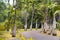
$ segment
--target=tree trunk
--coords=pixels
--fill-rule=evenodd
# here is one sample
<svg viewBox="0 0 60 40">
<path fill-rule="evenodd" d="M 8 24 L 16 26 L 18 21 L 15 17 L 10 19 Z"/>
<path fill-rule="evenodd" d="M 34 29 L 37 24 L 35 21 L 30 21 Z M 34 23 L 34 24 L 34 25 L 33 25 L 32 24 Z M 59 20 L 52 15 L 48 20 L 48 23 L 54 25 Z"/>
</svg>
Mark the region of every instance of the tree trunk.
<svg viewBox="0 0 60 40">
<path fill-rule="evenodd" d="M 48 29 L 48 27 L 47 22 L 44 22 L 44 31 L 47 31 Z"/>
<path fill-rule="evenodd" d="M 54 30 L 56 27 L 56 21 L 55 16 L 54 14 L 53 21 L 53 26 L 52 26 Z"/>
<path fill-rule="evenodd" d="M 47 15 L 45 11 L 44 16 L 44 31 L 47 31 L 49 27 L 48 28 L 47 19 Z"/>
<path fill-rule="evenodd" d="M 14 27 L 12 29 L 12 37 L 15 37 L 16 35 L 16 24 L 14 24 Z"/>
<path fill-rule="evenodd" d="M 12 37 L 15 37 L 16 35 L 16 10 L 15 8 L 15 12 L 14 21 L 14 25 L 12 29 Z"/>
<path fill-rule="evenodd" d="M 41 30 L 43 33 L 44 26 L 42 22 L 41 25 L 42 30 Z"/>
<path fill-rule="evenodd" d="M 36 31 L 38 27 L 37 21 L 36 19 Z"/>
<path fill-rule="evenodd" d="M 48 27 L 47 22 L 47 13 L 46 6 L 44 6 L 42 7 L 42 11 L 44 14 L 44 30 L 43 28 L 44 32 L 43 30 L 44 33 L 46 31 Z"/>
<path fill-rule="evenodd" d="M 10 0 L 8 0 L 8 21 L 7 26 L 8 24 L 7 29 L 7 31 L 9 31 L 9 27 L 10 21 L 10 10 L 9 12 L 10 8 L 10 3 L 9 5 Z"/>
<path fill-rule="evenodd" d="M 30 30 L 32 30 L 33 22 L 34 10 L 34 1 L 32 6 L 32 8 L 33 6 L 32 15 L 31 21 Z"/>
<path fill-rule="evenodd" d="M 24 30 L 27 31 L 27 16 L 26 14 L 25 21 Z"/>
<path fill-rule="evenodd" d="M 52 31 L 52 35 L 55 36 L 56 36 L 56 30 L 55 32 L 56 25 L 56 21 L 55 16 L 54 14 L 53 21 Z"/>
<path fill-rule="evenodd" d="M 30 30 L 32 30 L 32 22 L 31 20 Z"/>
<path fill-rule="evenodd" d="M 31 31 L 32 29 L 33 21 L 34 11 L 33 9 L 32 14 L 31 22 L 30 29 Z"/>
<path fill-rule="evenodd" d="M 16 2 L 15 1 L 17 0 L 13 0 L 13 6 L 14 8 L 13 9 L 15 14 L 14 15 L 14 25 L 12 29 L 12 37 L 16 37 Z"/>
</svg>

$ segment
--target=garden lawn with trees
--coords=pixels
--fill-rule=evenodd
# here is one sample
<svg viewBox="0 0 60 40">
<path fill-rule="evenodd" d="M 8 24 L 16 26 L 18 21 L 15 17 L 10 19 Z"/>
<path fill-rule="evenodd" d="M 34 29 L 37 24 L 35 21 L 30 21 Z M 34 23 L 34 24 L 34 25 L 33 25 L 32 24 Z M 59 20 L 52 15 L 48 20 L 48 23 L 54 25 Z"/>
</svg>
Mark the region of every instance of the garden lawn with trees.
<svg viewBox="0 0 60 40">
<path fill-rule="evenodd" d="M 33 31 L 38 31 L 39 33 L 40 34 L 45 35 L 43 34 L 50 35 L 58 37 L 60 36 L 60 0 L 0 0 L 0 40 L 9 40 L 7 39 L 12 40 L 33 40 L 33 38 L 31 37 L 27 39 L 24 37 L 25 36 L 19 33 L 28 32 L 32 31 L 33 34 Z"/>
</svg>

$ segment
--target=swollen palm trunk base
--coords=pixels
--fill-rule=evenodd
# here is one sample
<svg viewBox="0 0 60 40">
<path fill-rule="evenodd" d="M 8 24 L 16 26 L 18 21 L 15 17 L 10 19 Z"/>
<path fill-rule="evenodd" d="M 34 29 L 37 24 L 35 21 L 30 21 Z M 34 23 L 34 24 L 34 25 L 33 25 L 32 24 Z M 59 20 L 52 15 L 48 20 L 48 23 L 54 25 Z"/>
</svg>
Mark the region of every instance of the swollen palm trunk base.
<svg viewBox="0 0 60 40">
<path fill-rule="evenodd" d="M 44 29 L 46 32 L 49 28 L 49 27 L 45 21 L 44 23 Z"/>
<path fill-rule="evenodd" d="M 16 25 L 15 25 L 12 30 L 12 37 L 15 37 L 16 35 Z"/>
<path fill-rule="evenodd" d="M 38 27 L 37 21 L 36 22 L 36 31 Z"/>
<path fill-rule="evenodd" d="M 54 14 L 53 22 L 52 31 L 52 35 L 55 36 L 57 35 L 55 30 L 56 28 L 56 21 L 55 16 Z"/>
<path fill-rule="evenodd" d="M 32 23 L 30 26 L 30 30 L 32 30 Z"/>
<path fill-rule="evenodd" d="M 27 31 L 27 25 L 25 25 L 24 28 L 25 31 Z"/>
</svg>

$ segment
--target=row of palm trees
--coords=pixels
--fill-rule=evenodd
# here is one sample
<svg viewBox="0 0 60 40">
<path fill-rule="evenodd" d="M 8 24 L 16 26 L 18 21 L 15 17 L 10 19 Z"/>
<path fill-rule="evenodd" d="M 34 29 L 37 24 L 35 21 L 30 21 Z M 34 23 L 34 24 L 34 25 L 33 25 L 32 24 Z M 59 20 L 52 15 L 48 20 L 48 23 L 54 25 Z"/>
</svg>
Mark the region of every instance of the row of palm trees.
<svg viewBox="0 0 60 40">
<path fill-rule="evenodd" d="M 42 24 L 42 27 L 44 30 L 43 31 L 45 32 L 45 31 L 47 31 L 48 29 L 51 29 L 52 27 L 54 30 L 55 28 L 53 28 L 53 26 L 56 27 L 55 25 L 56 25 L 55 15 L 53 15 L 54 17 L 51 17 L 51 15 L 50 15 L 51 20 L 49 19 L 51 23 L 53 21 L 53 23 L 52 24 L 48 26 L 48 24 L 47 24 L 47 9 L 44 3 L 41 10 L 43 14 L 43 17 L 44 19 L 43 19 L 43 24 Z M 15 37 L 16 36 L 16 8 L 17 8 L 17 3 L 16 2 L 17 2 L 17 0 L 13 0 L 13 8 L 15 15 L 14 15 L 14 25 L 12 29 L 12 37 Z M 25 7 L 25 25 L 24 25 L 25 32 L 27 30 L 27 17 L 28 17 L 28 8 L 29 6 L 28 6 L 28 3 L 26 3 L 27 5 L 24 6 L 27 6 Z M 30 30 L 32 30 L 32 24 L 33 24 L 33 16 L 34 16 L 34 13 L 35 11 L 34 11 L 35 9 L 34 9 L 34 2 L 32 3 L 33 4 L 32 6 L 32 17 L 31 18 Z M 37 23 L 38 21 L 36 20 L 36 30 L 38 27 L 37 27 Z M 8 4 L 11 5 L 9 4 L 9 0 L 8 0 Z M 48 4 L 49 7 L 51 4 Z M 10 12 L 7 13 L 10 14 Z M 54 19 L 52 20 L 52 18 Z M 9 15 L 8 16 L 9 17 Z M 52 25 L 54 25 L 52 26 Z M 53 6 L 54 6 L 54 5 Z M 52 10 L 52 9 L 51 9 Z M 49 10 L 50 11 L 50 10 Z M 48 13 L 49 13 L 49 12 Z M 51 13 L 50 13 L 51 14 Z M 9 21 L 9 20 L 8 21 Z"/>
</svg>

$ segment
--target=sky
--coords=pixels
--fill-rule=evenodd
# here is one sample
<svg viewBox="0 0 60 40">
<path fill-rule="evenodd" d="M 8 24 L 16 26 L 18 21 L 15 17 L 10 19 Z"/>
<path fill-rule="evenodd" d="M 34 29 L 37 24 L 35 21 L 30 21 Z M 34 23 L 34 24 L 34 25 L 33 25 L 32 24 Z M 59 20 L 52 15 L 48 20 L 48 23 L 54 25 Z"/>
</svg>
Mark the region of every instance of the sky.
<svg viewBox="0 0 60 40">
<path fill-rule="evenodd" d="M 13 4 L 13 0 L 10 0 L 10 4 L 12 5 Z"/>
<path fill-rule="evenodd" d="M 13 0 L 10 0 L 10 5 L 13 5 Z M 8 0 L 3 0 L 4 2 L 8 4 Z"/>
<path fill-rule="evenodd" d="M 10 5 L 13 5 L 13 0 L 10 0 Z M 16 4 L 16 0 L 14 0 L 14 6 Z"/>
</svg>

